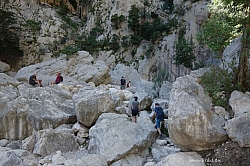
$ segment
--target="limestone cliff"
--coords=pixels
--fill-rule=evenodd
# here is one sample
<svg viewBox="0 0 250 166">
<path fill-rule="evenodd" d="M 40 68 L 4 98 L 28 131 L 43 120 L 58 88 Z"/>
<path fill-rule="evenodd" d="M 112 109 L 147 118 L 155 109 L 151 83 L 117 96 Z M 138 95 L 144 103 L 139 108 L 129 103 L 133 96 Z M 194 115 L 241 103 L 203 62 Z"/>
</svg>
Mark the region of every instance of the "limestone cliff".
<svg viewBox="0 0 250 166">
<path fill-rule="evenodd" d="M 152 80 L 161 73 L 165 73 L 163 77 L 171 82 L 178 77 L 188 74 L 191 70 L 181 65 L 176 65 L 173 57 L 176 51 L 175 46 L 182 34 L 186 41 L 194 44 L 193 54 L 198 61 L 206 61 L 209 57 L 208 51 L 198 44 L 194 36 L 204 20 L 207 16 L 207 10 L 208 0 L 187 1 L 187 0 L 173 0 L 168 1 L 154 0 L 149 1 L 145 0 L 107 0 L 103 1 L 95 0 L 92 1 L 88 0 L 47 0 L 17 1 L 8 1 L 0 2 L 1 8 L 15 13 L 21 29 L 18 33 L 20 40 L 20 47 L 24 54 L 18 66 L 18 68 L 39 62 L 48 60 L 63 53 L 71 55 L 78 50 L 87 50 L 97 59 L 104 60 L 111 69 L 121 63 L 135 68 L 145 80 Z M 135 32 L 131 27 L 131 15 L 133 4 L 138 11 L 140 30 Z M 28 22 L 38 25 L 38 29 L 32 29 L 31 26 L 20 26 Z M 71 13 L 62 13 L 62 4 L 66 4 L 67 8 Z M 164 25 L 163 30 L 158 30 L 154 23 L 160 20 L 159 25 Z M 116 19 L 122 20 L 114 26 Z M 146 32 L 151 34 L 145 36 Z M 180 31 L 184 29 L 183 33 Z"/>
</svg>

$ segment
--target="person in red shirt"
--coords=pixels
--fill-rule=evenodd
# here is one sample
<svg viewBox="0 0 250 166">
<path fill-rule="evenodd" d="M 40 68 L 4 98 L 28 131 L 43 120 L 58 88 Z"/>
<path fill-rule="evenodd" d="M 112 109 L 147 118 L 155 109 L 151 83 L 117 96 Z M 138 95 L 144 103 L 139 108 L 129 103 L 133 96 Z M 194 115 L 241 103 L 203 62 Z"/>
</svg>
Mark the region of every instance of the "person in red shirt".
<svg viewBox="0 0 250 166">
<path fill-rule="evenodd" d="M 56 80 L 53 82 L 51 82 L 51 86 L 53 84 L 60 84 L 58 83 L 62 82 L 63 79 L 60 72 L 56 73 Z"/>
</svg>

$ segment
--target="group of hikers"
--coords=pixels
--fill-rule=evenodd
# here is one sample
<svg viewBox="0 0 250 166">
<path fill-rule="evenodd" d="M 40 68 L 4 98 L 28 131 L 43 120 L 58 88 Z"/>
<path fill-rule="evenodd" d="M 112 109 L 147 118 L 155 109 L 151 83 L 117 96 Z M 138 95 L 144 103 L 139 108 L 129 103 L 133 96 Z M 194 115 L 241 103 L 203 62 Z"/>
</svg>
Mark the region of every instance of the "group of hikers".
<svg viewBox="0 0 250 166">
<path fill-rule="evenodd" d="M 160 128 L 161 128 L 161 122 L 164 121 L 164 112 L 159 103 L 155 103 L 155 106 L 153 110 L 152 121 L 155 117 L 155 127 L 157 130 L 159 134 L 159 139 L 162 139 L 163 137 L 163 135 Z M 136 97 L 135 95 L 134 100 L 131 104 L 131 112 L 132 116 L 131 120 L 136 123 L 137 123 L 137 116 L 139 115 L 140 107 L 140 106 L 137 95 Z M 126 86 L 128 89 L 131 85 L 131 82 L 129 81 L 126 85 L 126 81 L 124 77 L 122 75 L 120 82 L 120 89 L 123 90 L 124 90 Z"/>
<path fill-rule="evenodd" d="M 155 103 L 155 106 L 153 110 L 153 114 L 151 118 L 155 118 L 155 127 L 159 134 L 161 140 L 163 136 L 161 132 L 161 122 L 164 121 L 164 113 L 162 108 L 161 108 L 159 103 Z M 134 100 L 135 101 L 132 101 L 131 105 L 132 121 L 136 123 L 137 123 L 137 116 L 139 115 L 140 107 L 140 106 L 137 95 L 136 97 L 135 95 Z M 29 84 L 34 85 L 38 84 L 41 88 L 42 86 L 42 80 L 40 80 L 36 78 L 37 74 L 36 73 L 32 75 L 31 75 L 29 79 Z M 60 72 L 57 72 L 55 81 L 51 82 L 50 85 L 57 84 L 58 84 L 61 82 L 63 82 L 63 77 L 62 77 Z M 121 83 L 121 90 L 125 89 L 126 81 L 123 76 L 120 81 Z M 127 88 L 129 88 L 131 83 L 130 80 L 127 84 Z"/>
<path fill-rule="evenodd" d="M 42 80 L 40 80 L 36 78 L 37 74 L 36 72 L 35 74 L 31 75 L 29 79 L 29 84 L 34 85 L 38 84 L 38 86 L 42 87 Z M 63 77 L 62 77 L 60 72 L 58 72 L 56 73 L 56 77 L 55 81 L 51 82 L 50 85 L 56 84 L 60 84 L 58 83 L 63 82 Z"/>
<path fill-rule="evenodd" d="M 161 131 L 161 122 L 165 121 L 164 120 L 164 112 L 159 103 L 155 103 L 155 106 L 153 110 L 152 121 L 155 117 L 155 126 L 154 126 L 157 130 L 159 134 L 159 139 L 163 139 L 163 135 Z M 131 106 L 132 117 L 132 121 L 136 123 L 137 123 L 137 117 L 139 114 L 140 109 L 140 105 L 138 99 L 138 98 L 136 95 L 134 98 L 134 102 L 133 100 Z"/>
<path fill-rule="evenodd" d="M 128 89 L 131 85 L 131 81 L 129 81 L 126 85 L 126 81 L 124 77 L 122 75 L 120 82 L 120 89 L 123 90 L 124 90 L 126 86 Z"/>
</svg>

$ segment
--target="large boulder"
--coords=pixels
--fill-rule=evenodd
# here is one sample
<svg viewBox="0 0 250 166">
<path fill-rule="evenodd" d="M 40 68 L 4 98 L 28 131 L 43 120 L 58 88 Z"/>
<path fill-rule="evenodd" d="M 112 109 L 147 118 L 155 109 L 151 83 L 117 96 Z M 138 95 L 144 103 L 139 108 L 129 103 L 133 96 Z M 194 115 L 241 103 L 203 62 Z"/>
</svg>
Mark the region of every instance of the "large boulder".
<svg viewBox="0 0 250 166">
<path fill-rule="evenodd" d="M 36 88 L 30 88 L 29 85 L 22 84 L 16 88 L 10 87 L 5 87 L 3 91 L 5 93 L 0 93 L 0 108 L 1 106 L 0 117 L 1 120 L 0 125 L 0 138 L 3 139 L 3 138 L 12 140 L 15 139 L 23 139 L 28 136 L 32 134 L 33 130 L 39 130 L 49 128 L 54 128 L 62 124 L 67 123 L 76 123 L 76 116 L 72 99 L 72 95 L 66 91 L 63 90 L 58 87 Z"/>
<path fill-rule="evenodd" d="M 235 92 L 234 90 L 231 94 L 230 100 L 229 98 L 229 103 L 232 108 L 232 110 L 234 113 L 234 117 L 244 116 L 246 113 L 249 114 L 250 114 L 250 92 L 246 92 L 245 94 L 241 92 L 235 90 Z"/>
<path fill-rule="evenodd" d="M 56 76 L 55 77 L 56 72 L 60 72 L 64 78 L 64 83 L 71 85 L 75 85 L 79 82 L 94 82 L 95 85 L 106 84 L 110 82 L 111 80 L 109 73 L 109 69 L 103 61 L 94 61 L 94 59 L 88 52 L 84 51 L 79 51 L 77 57 L 68 59 L 65 55 L 58 58 L 26 67 L 19 70 L 15 78 L 19 81 L 28 82 L 29 77 L 35 73 L 38 74 L 37 78 L 42 80 L 43 85 L 47 85 L 51 82 L 55 80 Z"/>
<path fill-rule="evenodd" d="M 35 135 L 36 139 L 36 142 L 34 146 L 33 153 L 34 154 L 42 156 L 45 156 L 60 150 L 62 152 L 67 152 L 77 150 L 77 149 L 79 145 L 76 140 L 76 137 L 72 134 L 58 130 L 48 129 L 44 129 L 46 130 L 42 130 L 38 131 Z"/>
<path fill-rule="evenodd" d="M 153 124 L 148 117 L 140 116 L 138 119 L 137 123 L 130 121 L 127 115 L 123 114 L 121 115 L 113 113 L 103 113 L 98 119 L 95 125 L 89 129 L 89 139 L 90 137 L 88 149 L 90 153 L 99 154 L 105 157 L 109 163 L 122 159 L 129 155 L 133 154 L 137 155 L 146 155 L 146 152 L 148 152 L 148 148 L 156 137 L 156 133 L 154 129 Z"/>
<path fill-rule="evenodd" d="M 165 81 L 161 86 L 160 90 L 159 91 L 159 97 L 163 99 L 169 100 L 171 89 L 172 91 L 172 83 Z"/>
<path fill-rule="evenodd" d="M 225 126 L 226 131 L 228 135 L 233 141 L 238 143 L 240 147 L 250 147 L 250 133 L 249 135 L 250 127 L 250 119 L 249 114 L 245 114 L 227 121 L 226 125 Z"/>
<path fill-rule="evenodd" d="M 250 99 L 250 94 L 249 92 L 243 93 L 235 90 L 235 91 L 232 92 L 229 102 L 230 106 L 231 106 L 234 113 L 234 118 L 227 121 L 225 128 L 228 135 L 232 140 L 238 143 L 240 147 L 250 147 L 250 137 L 249 133 L 250 127 L 250 117 L 249 119 L 250 111 L 250 103 L 249 105 Z"/>
<path fill-rule="evenodd" d="M 33 166 L 38 165 L 38 162 L 35 155 L 30 152 L 29 152 L 25 150 L 17 149 L 13 150 L 9 148 L 4 147 L 0 147 L 0 165 L 3 166 L 25 166 Z"/>
<path fill-rule="evenodd" d="M 183 150 L 195 150 L 197 151 L 211 149 L 215 148 L 217 144 L 218 145 L 227 140 L 227 135 L 225 131 L 222 127 L 225 123 L 224 118 L 219 116 L 211 110 L 211 99 L 204 92 L 203 88 L 196 82 L 198 79 L 190 76 L 185 76 L 179 78 L 174 82 L 172 91 L 171 91 L 168 115 L 169 118 L 168 125 L 169 136 L 173 143 Z"/>
<path fill-rule="evenodd" d="M 80 90 L 77 94 L 74 94 L 73 99 L 74 100 L 76 104 L 76 108 L 77 120 L 81 123 L 88 127 L 92 126 L 96 121 L 101 114 L 107 112 L 114 112 L 115 105 L 114 102 L 109 93 L 109 91 L 102 88 L 97 88 L 93 90 L 83 90 L 85 89 Z"/>
<path fill-rule="evenodd" d="M 158 97 L 158 91 L 156 87 L 155 89 L 155 84 L 153 82 L 144 80 L 140 80 L 142 81 L 138 82 L 138 86 L 136 90 L 137 93 L 145 93 L 151 97 L 152 98 Z"/>
</svg>

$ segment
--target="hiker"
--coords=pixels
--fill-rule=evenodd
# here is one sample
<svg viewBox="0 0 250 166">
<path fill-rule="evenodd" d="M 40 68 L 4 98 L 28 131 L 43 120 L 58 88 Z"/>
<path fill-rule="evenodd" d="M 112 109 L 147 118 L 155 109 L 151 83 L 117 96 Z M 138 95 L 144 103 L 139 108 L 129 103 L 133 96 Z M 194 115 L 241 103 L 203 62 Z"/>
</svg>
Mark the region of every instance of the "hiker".
<svg viewBox="0 0 250 166">
<path fill-rule="evenodd" d="M 121 90 L 125 89 L 126 81 L 122 75 L 121 81 L 120 79 L 121 88 L 120 86 Z"/>
<path fill-rule="evenodd" d="M 130 80 L 127 84 L 127 88 L 129 88 L 131 86 L 131 82 Z"/>
<path fill-rule="evenodd" d="M 58 83 L 63 82 L 63 77 L 62 77 L 60 72 L 59 72 L 57 73 L 56 74 L 56 80 L 53 82 L 51 82 L 51 86 L 53 84 L 60 84 Z"/>
<path fill-rule="evenodd" d="M 134 98 L 134 102 L 133 100 L 131 105 L 132 117 L 132 121 L 136 123 L 137 123 L 137 116 L 140 110 L 140 106 L 138 101 L 138 97 L 136 95 Z"/>
<path fill-rule="evenodd" d="M 162 139 L 163 138 L 163 134 L 161 132 L 161 128 L 160 130 L 161 124 L 161 122 L 164 121 L 164 113 L 162 108 L 161 108 L 159 103 L 155 103 L 154 114 L 153 112 L 152 120 L 155 116 L 155 120 L 156 124 L 155 127 L 157 130 L 160 136 L 159 139 Z"/>
<path fill-rule="evenodd" d="M 42 80 L 37 80 L 36 76 L 37 76 L 36 72 L 35 74 L 31 75 L 29 79 L 29 84 L 34 85 L 38 84 L 41 88 L 42 86 L 42 82 L 41 84 Z"/>
</svg>

